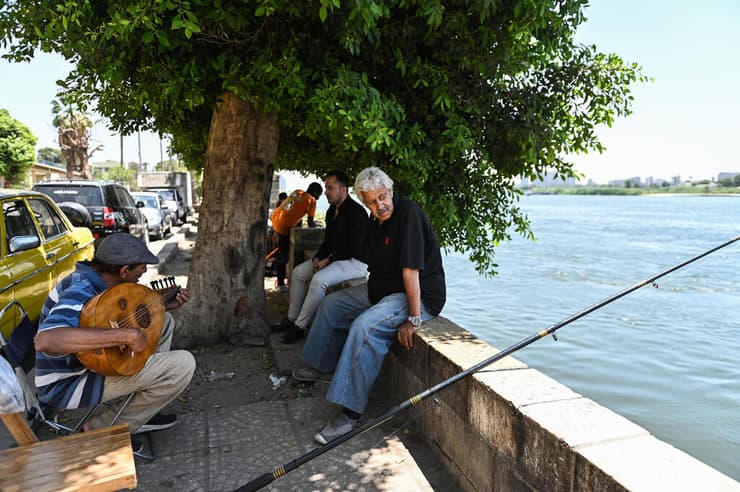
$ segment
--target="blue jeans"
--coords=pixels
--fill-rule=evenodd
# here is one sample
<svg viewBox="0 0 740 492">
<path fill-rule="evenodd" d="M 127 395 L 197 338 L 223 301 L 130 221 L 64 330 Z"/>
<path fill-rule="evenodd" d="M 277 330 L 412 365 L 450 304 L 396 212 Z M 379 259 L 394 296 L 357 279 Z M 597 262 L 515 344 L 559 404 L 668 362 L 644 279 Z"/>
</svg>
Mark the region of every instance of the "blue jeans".
<svg viewBox="0 0 740 492">
<path fill-rule="evenodd" d="M 302 353 L 302 359 L 308 366 L 325 373 L 335 372 L 326 395 L 328 400 L 358 413 L 363 413 L 367 402 L 369 393 L 380 371 L 384 358 L 397 336 L 397 329 L 409 316 L 406 293 L 397 293 L 386 296 L 373 306 L 368 299 L 367 283 L 335 292 L 326 297 L 317 311 Z M 421 318 L 427 320 L 433 318 L 421 304 Z"/>
</svg>

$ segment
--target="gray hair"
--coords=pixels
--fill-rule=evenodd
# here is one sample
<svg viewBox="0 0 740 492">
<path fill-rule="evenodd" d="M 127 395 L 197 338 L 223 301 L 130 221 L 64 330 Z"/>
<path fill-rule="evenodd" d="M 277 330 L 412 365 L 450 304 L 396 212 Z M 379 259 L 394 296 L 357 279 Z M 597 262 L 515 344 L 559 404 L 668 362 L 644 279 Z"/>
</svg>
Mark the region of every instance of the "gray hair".
<svg viewBox="0 0 740 492">
<path fill-rule="evenodd" d="M 385 188 L 390 194 L 392 197 L 393 193 L 393 180 L 382 170 L 376 167 L 370 167 L 361 171 L 355 180 L 354 191 L 359 197 L 361 192 L 368 192 L 381 187 Z"/>
</svg>

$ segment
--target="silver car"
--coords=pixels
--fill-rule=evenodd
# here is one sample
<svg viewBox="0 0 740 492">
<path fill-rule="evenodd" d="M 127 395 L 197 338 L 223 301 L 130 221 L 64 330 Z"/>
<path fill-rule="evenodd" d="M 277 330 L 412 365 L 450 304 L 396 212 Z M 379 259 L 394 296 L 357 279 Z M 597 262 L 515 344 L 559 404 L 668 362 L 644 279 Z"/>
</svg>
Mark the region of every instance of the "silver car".
<svg viewBox="0 0 740 492">
<path fill-rule="evenodd" d="M 172 219 L 172 215 L 164 204 L 164 200 L 155 192 L 134 192 L 130 194 L 139 207 L 139 202 L 143 203 L 142 211 L 147 218 L 149 236 L 155 239 L 162 239 L 166 234 L 171 233 Z"/>
<path fill-rule="evenodd" d="M 183 200 L 183 198 L 176 188 L 152 188 L 146 190 L 152 192 L 157 192 L 164 201 L 167 206 L 174 215 L 173 222 L 176 226 L 179 222 L 184 224 L 187 220 L 187 209 Z"/>
</svg>

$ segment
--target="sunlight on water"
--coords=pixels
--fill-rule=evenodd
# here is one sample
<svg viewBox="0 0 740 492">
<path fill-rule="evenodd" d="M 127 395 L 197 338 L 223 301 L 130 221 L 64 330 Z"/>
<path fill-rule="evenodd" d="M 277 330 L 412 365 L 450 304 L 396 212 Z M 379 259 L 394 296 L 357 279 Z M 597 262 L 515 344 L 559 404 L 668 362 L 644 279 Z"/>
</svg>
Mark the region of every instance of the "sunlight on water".
<svg viewBox="0 0 740 492">
<path fill-rule="evenodd" d="M 646 427 L 655 436 L 670 443 L 740 481 L 740 333 L 740 244 L 736 243 L 657 281 L 657 286 L 647 286 L 559 330 L 557 343 L 550 336 L 518 352 L 515 357 L 555 378 L 580 393 Z M 504 348 L 607 297 L 737 236 L 740 231 L 740 197 L 639 196 L 635 197 L 579 196 L 524 196 L 522 206 L 531 219 L 536 242 L 518 238 L 503 245 L 495 252 L 500 274 L 492 279 L 479 276 L 464 255 L 453 253 L 446 255 L 448 302 L 442 314 L 499 348 Z"/>
</svg>

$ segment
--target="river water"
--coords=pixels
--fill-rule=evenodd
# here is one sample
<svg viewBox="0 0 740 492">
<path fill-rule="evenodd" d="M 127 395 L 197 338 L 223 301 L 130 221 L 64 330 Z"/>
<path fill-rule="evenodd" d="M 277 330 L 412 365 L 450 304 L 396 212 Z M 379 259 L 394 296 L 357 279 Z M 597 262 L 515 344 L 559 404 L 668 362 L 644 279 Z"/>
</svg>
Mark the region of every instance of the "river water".
<svg viewBox="0 0 740 492">
<path fill-rule="evenodd" d="M 549 336 L 517 352 L 514 357 L 646 428 L 652 434 L 740 481 L 740 241 L 665 277 L 625 297 L 559 330 L 557 343 Z M 449 252 L 445 258 L 449 299 L 442 314 L 500 349 L 508 346 L 623 289 L 740 235 L 740 197 L 654 196 L 529 196 L 522 197 L 522 207 L 530 217 L 537 240 L 531 241 L 519 237 L 496 248 L 499 275 L 492 277 L 479 276 L 464 255 Z"/>
</svg>

